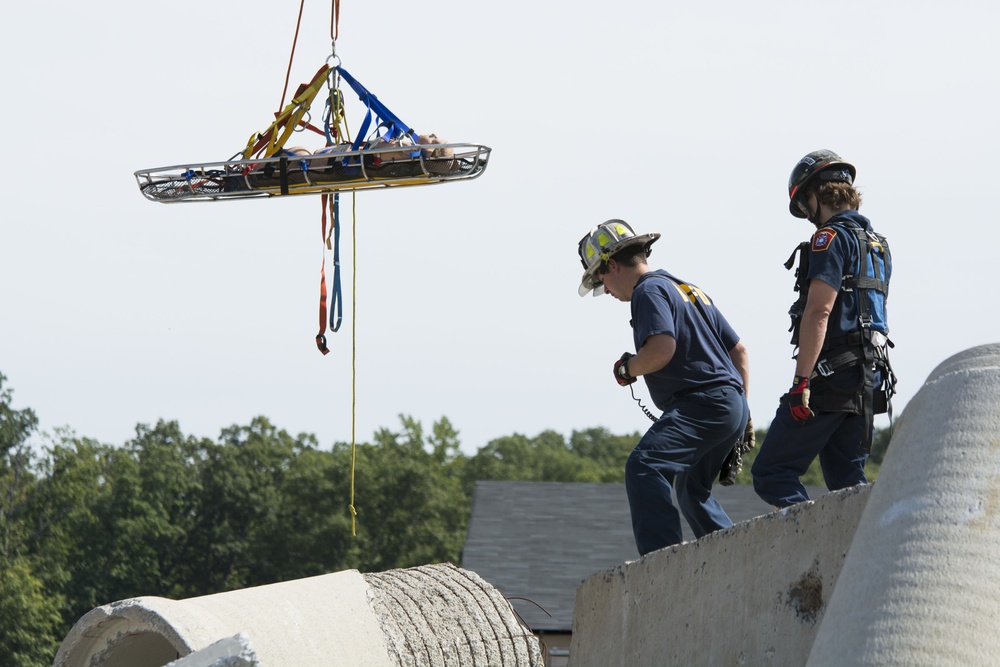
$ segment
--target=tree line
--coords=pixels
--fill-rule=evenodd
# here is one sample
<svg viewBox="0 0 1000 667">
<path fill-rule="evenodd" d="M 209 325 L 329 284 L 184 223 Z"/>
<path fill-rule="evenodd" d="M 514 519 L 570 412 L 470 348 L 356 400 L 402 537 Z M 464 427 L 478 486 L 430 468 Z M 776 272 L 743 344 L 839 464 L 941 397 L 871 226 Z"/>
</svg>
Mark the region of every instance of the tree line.
<svg viewBox="0 0 1000 667">
<path fill-rule="evenodd" d="M 368 573 L 440 562 L 460 563 L 476 480 L 622 483 L 624 463 L 641 434 L 615 435 L 600 427 L 575 431 L 567 438 L 552 430 L 532 437 L 516 434 L 492 440 L 471 456 L 461 453 L 459 435 L 445 416 L 425 432 L 422 423 L 402 414 L 398 430 L 380 428 L 369 442 L 321 448 L 313 434 L 291 435 L 262 416 L 224 429 L 216 440 L 184 434 L 175 420 L 136 425 L 135 437 L 116 447 L 60 429 L 40 452 L 28 443 L 39 427 L 34 410 L 12 408 L 12 393 L 0 373 L 0 665 L 7 667 L 51 666 L 59 644 L 79 617 L 96 606 L 127 598 L 150 595 L 181 599 L 349 569 Z M 870 468 L 875 476 L 889 435 L 879 430 Z M 738 481 L 749 484 L 750 452 Z M 810 484 L 823 484 L 817 467 L 804 480 Z"/>
</svg>

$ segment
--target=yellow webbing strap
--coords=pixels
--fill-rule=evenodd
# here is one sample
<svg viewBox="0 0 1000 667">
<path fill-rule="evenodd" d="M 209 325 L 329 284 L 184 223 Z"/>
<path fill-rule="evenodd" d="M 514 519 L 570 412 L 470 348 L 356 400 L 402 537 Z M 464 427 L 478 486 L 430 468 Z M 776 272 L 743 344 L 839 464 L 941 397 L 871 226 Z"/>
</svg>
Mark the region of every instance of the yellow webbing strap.
<svg viewBox="0 0 1000 667">
<path fill-rule="evenodd" d="M 324 64 L 317 72 L 310 83 L 300 85 L 296 95 L 290 103 L 277 116 L 274 122 L 262 133 L 256 133 L 251 136 L 242 155 L 245 160 L 251 158 L 264 149 L 263 158 L 271 157 L 274 153 L 282 148 L 307 112 L 326 79 L 330 68 L 329 64 Z"/>
</svg>

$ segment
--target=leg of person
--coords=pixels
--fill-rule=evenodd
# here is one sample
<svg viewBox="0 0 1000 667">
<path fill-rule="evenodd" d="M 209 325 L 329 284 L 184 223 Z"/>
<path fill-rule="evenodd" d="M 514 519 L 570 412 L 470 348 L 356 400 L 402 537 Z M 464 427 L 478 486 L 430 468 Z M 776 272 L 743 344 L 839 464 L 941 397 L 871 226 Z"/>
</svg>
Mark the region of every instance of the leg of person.
<svg viewBox="0 0 1000 667">
<path fill-rule="evenodd" d="M 819 413 L 804 423 L 798 423 L 792 418 L 786 403 L 786 397 L 782 397 L 774 418 L 751 468 L 755 492 L 762 500 L 775 507 L 784 508 L 810 499 L 799 479 L 824 447 L 833 433 L 847 415 L 846 413 Z"/>
<path fill-rule="evenodd" d="M 676 480 L 677 500 L 682 514 L 688 522 L 695 536 L 699 538 L 717 530 L 731 527 L 733 523 L 721 505 L 711 492 L 711 487 L 719 472 L 721 461 L 716 465 L 707 464 L 707 460 L 718 458 L 714 456 L 706 456 L 694 466 L 677 476 Z"/>
<path fill-rule="evenodd" d="M 873 421 L 873 416 L 860 415 L 845 413 L 844 420 L 830 437 L 826 447 L 820 452 L 819 458 L 827 488 L 831 491 L 847 488 L 868 482 L 864 470 L 869 454 L 864 451 L 863 441 L 868 419 Z"/>
<path fill-rule="evenodd" d="M 732 522 L 719 502 L 712 494 L 712 487 L 719 474 L 723 462 L 735 443 L 742 435 L 749 417 L 749 410 L 745 397 L 735 389 L 726 387 L 691 396 L 685 409 L 685 417 L 697 426 L 691 437 L 700 442 L 701 458 L 676 478 L 676 490 L 679 508 L 696 537 L 700 538 L 714 531 L 732 526 Z"/>
<path fill-rule="evenodd" d="M 691 436 L 687 416 L 679 411 L 678 407 L 683 402 L 677 401 L 665 411 L 640 440 L 626 462 L 625 479 L 636 545 L 640 555 L 671 545 L 681 543 L 683 539 L 679 513 L 671 501 L 672 489 L 676 477 L 702 456 Z"/>
<path fill-rule="evenodd" d="M 670 501 L 672 484 L 678 470 L 659 452 L 648 450 L 651 432 L 647 432 L 627 459 L 625 470 L 625 480 L 636 547 L 641 556 L 666 546 L 683 542 L 679 513 Z"/>
</svg>

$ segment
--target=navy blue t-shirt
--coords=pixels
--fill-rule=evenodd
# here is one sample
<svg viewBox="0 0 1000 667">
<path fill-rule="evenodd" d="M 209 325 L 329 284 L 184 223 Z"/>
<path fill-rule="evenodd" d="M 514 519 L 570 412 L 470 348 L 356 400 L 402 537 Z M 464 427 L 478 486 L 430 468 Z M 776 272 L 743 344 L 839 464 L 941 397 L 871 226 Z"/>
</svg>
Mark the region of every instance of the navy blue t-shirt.
<svg viewBox="0 0 1000 667">
<path fill-rule="evenodd" d="M 708 296 L 697 287 L 681 280 L 661 269 L 643 275 L 630 298 L 634 341 L 637 352 L 651 335 L 664 334 L 673 337 L 676 342 L 676 350 L 671 360 L 664 368 L 644 376 L 652 400 L 659 410 L 664 410 L 677 392 L 708 385 L 726 382 L 742 388 L 742 380 L 728 353 L 740 340 L 737 334 Z"/>
<path fill-rule="evenodd" d="M 859 315 L 859 307 L 856 292 L 840 290 L 844 276 L 858 273 L 860 248 L 853 231 L 840 224 L 849 221 L 857 224 L 867 231 L 873 231 L 870 221 L 855 210 L 848 210 L 834 215 L 820 228 L 813 235 L 810 246 L 808 279 L 818 279 L 838 290 L 837 301 L 828 323 L 827 339 L 843 336 L 858 329 Z M 886 282 L 890 280 L 891 274 L 885 277 Z"/>
</svg>

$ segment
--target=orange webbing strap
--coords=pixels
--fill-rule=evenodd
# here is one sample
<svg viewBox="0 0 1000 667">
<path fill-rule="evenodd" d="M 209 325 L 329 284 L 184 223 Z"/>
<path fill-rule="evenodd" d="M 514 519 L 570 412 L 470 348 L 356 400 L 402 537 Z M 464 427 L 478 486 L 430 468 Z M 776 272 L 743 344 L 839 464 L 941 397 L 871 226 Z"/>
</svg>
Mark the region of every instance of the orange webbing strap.
<svg viewBox="0 0 1000 667">
<path fill-rule="evenodd" d="M 316 337 L 316 343 L 320 352 L 324 355 L 329 353 L 325 335 L 327 324 L 327 289 L 325 273 L 325 249 L 329 247 L 329 238 L 327 232 L 327 218 L 326 214 L 328 199 L 328 194 L 321 194 L 322 215 L 321 232 L 324 243 L 323 258 L 321 266 L 321 281 L 319 315 L 319 332 Z"/>
<path fill-rule="evenodd" d="M 257 133 L 252 136 L 243 152 L 243 159 L 249 159 L 255 156 L 264 148 L 263 158 L 270 157 L 284 146 L 293 131 L 303 122 L 303 118 L 320 90 L 327 79 L 327 75 L 330 68 L 329 64 L 324 64 L 317 72 L 309 84 L 301 84 L 298 89 L 294 98 L 277 116 L 274 122 L 262 133 Z"/>
</svg>

